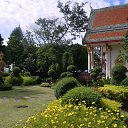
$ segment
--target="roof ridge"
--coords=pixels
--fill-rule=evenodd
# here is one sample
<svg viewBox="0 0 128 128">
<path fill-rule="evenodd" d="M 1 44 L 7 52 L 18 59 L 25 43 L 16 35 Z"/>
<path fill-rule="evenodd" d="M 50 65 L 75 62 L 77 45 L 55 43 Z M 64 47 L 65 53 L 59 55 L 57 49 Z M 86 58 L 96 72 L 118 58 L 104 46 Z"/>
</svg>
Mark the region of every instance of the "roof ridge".
<svg viewBox="0 0 128 128">
<path fill-rule="evenodd" d="M 94 9 L 91 11 L 96 11 L 101 10 L 99 11 L 104 10 L 117 8 L 121 8 L 127 6 L 128 6 L 128 4 L 123 4 L 121 5 L 116 5 L 105 7 Z"/>
</svg>

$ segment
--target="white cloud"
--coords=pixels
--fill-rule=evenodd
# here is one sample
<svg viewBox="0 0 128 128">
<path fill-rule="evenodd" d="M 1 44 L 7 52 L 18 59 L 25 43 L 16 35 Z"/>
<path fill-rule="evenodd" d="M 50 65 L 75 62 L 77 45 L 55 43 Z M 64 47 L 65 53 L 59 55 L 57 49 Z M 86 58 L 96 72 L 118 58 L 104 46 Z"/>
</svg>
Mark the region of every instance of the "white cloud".
<svg viewBox="0 0 128 128">
<path fill-rule="evenodd" d="M 57 1 L 59 0 L 0 0 L 0 32 L 6 41 L 13 29 L 19 25 L 20 25 L 23 30 L 29 29 L 29 25 L 30 27 L 32 23 L 33 25 L 35 21 L 40 17 L 44 18 L 45 17 L 58 17 L 62 15 L 59 13 L 59 9 L 57 7 Z M 90 11 L 90 6 L 88 5 L 90 4 L 94 9 L 97 8 L 101 8 L 106 7 L 111 5 L 109 1 L 108 3 L 109 0 L 97 0 L 99 1 L 93 0 L 86 0 L 88 3 L 85 8 L 86 12 L 88 12 L 87 15 L 89 15 Z M 112 0 L 115 1 L 114 4 L 119 4 L 119 1 L 117 0 Z M 79 3 L 81 2 L 85 2 L 86 1 L 84 0 L 79 0 Z M 68 0 L 61 0 L 61 2 L 65 2 Z M 77 0 L 72 0 L 72 2 L 78 2 Z M 127 4 L 128 0 L 125 0 L 125 4 L 126 2 Z"/>
</svg>

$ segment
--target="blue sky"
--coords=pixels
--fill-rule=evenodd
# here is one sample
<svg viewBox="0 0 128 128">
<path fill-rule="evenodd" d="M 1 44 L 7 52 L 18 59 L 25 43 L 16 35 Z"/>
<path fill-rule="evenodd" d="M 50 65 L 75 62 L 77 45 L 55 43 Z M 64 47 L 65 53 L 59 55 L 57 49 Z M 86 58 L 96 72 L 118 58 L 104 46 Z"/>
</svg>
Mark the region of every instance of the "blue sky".
<svg viewBox="0 0 128 128">
<path fill-rule="evenodd" d="M 10 34 L 14 28 L 20 25 L 23 31 L 25 31 L 31 29 L 35 21 L 40 17 L 42 18 L 46 17 L 61 17 L 61 13 L 60 15 L 59 10 L 57 7 L 57 1 L 59 0 L 0 0 L 0 33 L 6 42 Z M 128 4 L 128 0 L 70 0 L 73 2 L 78 2 L 76 1 L 83 2 L 87 2 L 90 4 L 86 4 L 85 10 L 86 10 L 88 17 L 90 13 L 90 6 L 88 5 L 91 5 L 94 9 L 99 8 L 107 7 L 111 6 L 124 4 Z M 65 3 L 68 0 L 61 0 L 61 2 Z"/>
</svg>

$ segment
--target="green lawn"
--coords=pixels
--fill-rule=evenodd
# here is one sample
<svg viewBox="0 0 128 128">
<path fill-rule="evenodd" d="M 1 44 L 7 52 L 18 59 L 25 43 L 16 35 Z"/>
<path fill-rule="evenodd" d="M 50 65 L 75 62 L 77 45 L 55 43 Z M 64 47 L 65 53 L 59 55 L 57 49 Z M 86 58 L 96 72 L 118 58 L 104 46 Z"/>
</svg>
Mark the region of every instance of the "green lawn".
<svg viewBox="0 0 128 128">
<path fill-rule="evenodd" d="M 47 104 L 54 99 L 55 99 L 54 94 L 54 90 L 49 88 L 37 86 L 26 86 L 28 87 L 22 86 L 24 87 L 13 87 L 13 90 L 7 91 L 0 91 L 0 128 L 15 128 L 15 124 L 20 120 L 25 120 L 29 117 L 28 116 L 32 115 L 46 107 L 42 105 L 44 104 L 48 105 Z M 27 106 L 25 108 L 21 107 L 23 106 Z"/>
</svg>

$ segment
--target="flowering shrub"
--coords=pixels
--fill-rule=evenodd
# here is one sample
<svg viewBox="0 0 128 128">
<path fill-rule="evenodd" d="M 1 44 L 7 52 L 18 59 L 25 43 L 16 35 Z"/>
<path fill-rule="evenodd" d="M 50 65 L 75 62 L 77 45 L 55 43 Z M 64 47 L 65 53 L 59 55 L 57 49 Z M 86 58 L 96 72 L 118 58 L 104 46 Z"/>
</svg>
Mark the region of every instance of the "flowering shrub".
<svg viewBox="0 0 128 128">
<path fill-rule="evenodd" d="M 77 87 L 75 88 L 74 88 L 68 91 L 62 98 L 62 104 L 66 104 L 70 102 L 70 103 L 75 104 L 77 104 L 83 101 L 86 101 L 86 106 L 91 106 L 94 101 L 95 103 L 96 104 L 94 105 L 99 106 L 101 98 L 102 97 L 101 94 L 100 94 L 97 92 L 96 92 L 90 88 L 88 87 Z"/>
<path fill-rule="evenodd" d="M 56 100 L 49 105 L 45 111 L 40 112 L 33 116 L 29 117 L 25 123 L 26 124 L 16 124 L 16 128 L 126 128 L 126 124 L 124 122 L 124 116 L 122 115 L 120 115 L 119 111 L 112 112 L 110 109 L 102 110 L 102 108 L 97 109 L 96 107 L 86 107 L 85 104 L 84 100 L 83 103 L 76 105 L 68 104 L 64 106 L 61 106 L 61 102 L 60 100 Z"/>
<path fill-rule="evenodd" d="M 128 97 L 128 87 L 119 86 L 111 85 L 106 85 L 103 87 L 99 87 L 98 90 L 100 92 L 107 98 L 113 100 L 115 100 L 121 103 L 122 103 L 123 108 L 124 107 L 127 107 L 128 105 L 128 99 L 127 101 Z"/>
<path fill-rule="evenodd" d="M 114 100 L 112 100 L 105 98 L 101 98 L 101 102 L 100 103 L 103 108 L 108 108 L 114 111 L 114 110 L 118 110 L 122 107 L 121 103 Z"/>
</svg>

